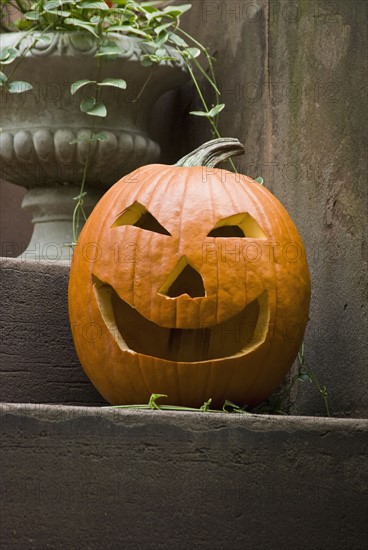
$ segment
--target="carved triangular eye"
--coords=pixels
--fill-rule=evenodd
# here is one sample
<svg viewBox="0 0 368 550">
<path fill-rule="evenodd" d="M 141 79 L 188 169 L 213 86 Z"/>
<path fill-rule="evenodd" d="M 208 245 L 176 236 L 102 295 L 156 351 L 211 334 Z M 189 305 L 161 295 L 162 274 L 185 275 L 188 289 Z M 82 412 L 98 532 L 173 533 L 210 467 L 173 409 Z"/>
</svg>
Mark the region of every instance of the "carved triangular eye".
<svg viewBox="0 0 368 550">
<path fill-rule="evenodd" d="M 210 231 L 208 235 L 210 237 L 238 237 L 243 238 L 245 237 L 244 233 L 240 227 L 235 225 L 231 225 L 227 226 L 223 226 L 215 228 Z"/>
<path fill-rule="evenodd" d="M 246 237 L 251 238 L 256 238 L 267 239 L 265 234 L 256 221 L 249 213 L 241 213 L 219 220 L 208 234 L 207 237 L 232 238 L 242 238 Z"/>
<path fill-rule="evenodd" d="M 148 231 L 165 235 L 171 235 L 157 220 L 144 206 L 137 202 L 135 202 L 123 211 L 118 217 L 111 227 L 117 227 L 125 225 L 132 225 Z"/>
</svg>

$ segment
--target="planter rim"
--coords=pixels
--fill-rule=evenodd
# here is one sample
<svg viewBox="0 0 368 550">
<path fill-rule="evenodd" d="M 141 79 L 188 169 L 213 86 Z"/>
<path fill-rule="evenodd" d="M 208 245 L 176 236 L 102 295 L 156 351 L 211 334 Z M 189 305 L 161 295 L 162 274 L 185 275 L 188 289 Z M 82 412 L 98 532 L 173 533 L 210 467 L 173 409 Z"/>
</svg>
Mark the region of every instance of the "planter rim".
<svg viewBox="0 0 368 550">
<path fill-rule="evenodd" d="M 50 31 L 46 32 L 38 31 L 18 31 L 20 32 L 0 33 L 0 47 L 13 46 L 22 41 L 19 47 L 20 50 L 25 57 L 33 57 L 55 55 L 63 56 L 76 55 L 80 55 L 84 56 L 93 55 L 97 50 L 97 40 L 89 33 L 85 31 Z M 140 55 L 143 50 L 141 47 L 143 40 L 138 37 L 134 37 L 118 33 L 109 33 L 109 37 L 122 48 L 121 54 L 116 56 L 119 58 L 134 61 L 140 61 Z M 151 66 L 151 68 L 169 66 L 174 67 L 186 72 L 186 66 L 183 57 L 179 55 L 174 48 L 167 46 L 169 53 L 177 60 L 165 60 Z M 50 41 L 44 42 L 40 41 L 37 45 L 29 49 L 30 45 L 36 36 L 40 36 L 45 35 L 50 37 Z"/>
</svg>

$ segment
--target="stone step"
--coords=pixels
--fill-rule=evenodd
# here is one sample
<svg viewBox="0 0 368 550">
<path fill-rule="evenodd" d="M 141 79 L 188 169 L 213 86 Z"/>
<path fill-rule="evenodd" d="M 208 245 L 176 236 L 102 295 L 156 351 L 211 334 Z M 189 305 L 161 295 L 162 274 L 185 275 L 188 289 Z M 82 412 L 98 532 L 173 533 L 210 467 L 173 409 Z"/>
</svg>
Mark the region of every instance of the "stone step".
<svg viewBox="0 0 368 550">
<path fill-rule="evenodd" d="M 68 316 L 67 301 L 67 290 L 69 274 L 69 266 L 67 262 L 22 261 L 18 259 L 2 258 L 0 264 L 0 401 L 7 402 L 82 404 L 101 404 L 105 402 L 85 375 L 75 354 Z"/>
<path fill-rule="evenodd" d="M 125 410 L 112 408 L 25 404 L 8 404 L 0 406 L 1 430 L 1 526 L 3 547 L 9 550 L 27 549 L 150 550 L 244 550 L 319 549 L 330 550 L 366 550 L 366 481 L 367 463 L 365 454 L 367 420 L 296 417 L 273 417 L 250 415 Z"/>
</svg>

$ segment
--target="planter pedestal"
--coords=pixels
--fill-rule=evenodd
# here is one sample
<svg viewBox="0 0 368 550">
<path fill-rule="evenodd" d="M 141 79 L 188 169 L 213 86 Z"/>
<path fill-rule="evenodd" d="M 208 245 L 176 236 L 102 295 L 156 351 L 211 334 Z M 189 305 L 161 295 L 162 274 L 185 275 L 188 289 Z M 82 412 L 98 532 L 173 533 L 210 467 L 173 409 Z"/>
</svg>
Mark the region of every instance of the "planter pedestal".
<svg viewBox="0 0 368 550">
<path fill-rule="evenodd" d="M 73 242 L 73 214 L 76 203 L 75 197 L 79 195 L 79 188 L 75 186 L 56 186 L 33 188 L 27 192 L 22 203 L 22 207 L 31 213 L 33 217 L 32 221 L 34 228 L 30 243 L 25 251 L 21 254 L 20 258 L 30 260 L 46 260 L 53 261 L 64 260 L 71 261 L 72 247 L 67 245 Z M 83 208 L 88 217 L 101 195 L 97 190 L 88 190 L 83 199 Z M 80 213 L 80 222 L 83 218 Z"/>
</svg>

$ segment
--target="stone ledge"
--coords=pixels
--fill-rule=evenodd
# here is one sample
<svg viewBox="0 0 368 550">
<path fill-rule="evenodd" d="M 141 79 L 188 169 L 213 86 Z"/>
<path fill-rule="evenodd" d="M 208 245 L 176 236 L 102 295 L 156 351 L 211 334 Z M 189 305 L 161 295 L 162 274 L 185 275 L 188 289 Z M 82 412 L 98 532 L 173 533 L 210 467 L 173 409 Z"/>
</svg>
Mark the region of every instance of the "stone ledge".
<svg viewBox="0 0 368 550">
<path fill-rule="evenodd" d="M 67 304 L 67 290 L 70 265 L 66 262 L 50 262 L 0 258 L 0 402 L 33 402 L 75 404 L 100 404 L 105 402 L 95 389 L 84 373 L 76 356 L 69 324 Z"/>
<path fill-rule="evenodd" d="M 337 419 L 294 417 L 277 417 L 131 410 L 28 404 L 8 404 L 0 407 L 2 476 L 1 483 L 3 545 L 9 549 L 67 548 L 152 550 L 223 549 L 280 550 L 284 548 L 339 550 L 366 548 L 366 465 L 367 421 L 358 419 Z"/>
</svg>

